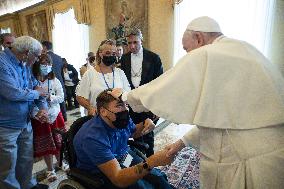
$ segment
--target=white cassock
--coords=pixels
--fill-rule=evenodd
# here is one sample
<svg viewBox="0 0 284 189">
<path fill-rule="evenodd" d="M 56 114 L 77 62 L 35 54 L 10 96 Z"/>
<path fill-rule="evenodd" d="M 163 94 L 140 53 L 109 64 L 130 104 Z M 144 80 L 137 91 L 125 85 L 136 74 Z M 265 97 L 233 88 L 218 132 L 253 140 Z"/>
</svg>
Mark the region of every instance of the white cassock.
<svg viewBox="0 0 284 189">
<path fill-rule="evenodd" d="M 185 144 L 196 147 L 202 155 L 201 159 L 200 178 L 201 188 L 208 189 L 243 189 L 247 188 L 264 189 L 284 189 L 284 81 L 279 71 L 259 52 L 252 46 L 245 42 L 232 39 L 221 36 L 212 43 L 192 51 L 183 57 L 176 66 L 165 73 L 155 80 L 128 93 L 127 100 L 134 111 L 144 111 L 149 110 L 159 116 L 176 123 L 194 124 L 198 126 L 181 138 Z"/>
</svg>

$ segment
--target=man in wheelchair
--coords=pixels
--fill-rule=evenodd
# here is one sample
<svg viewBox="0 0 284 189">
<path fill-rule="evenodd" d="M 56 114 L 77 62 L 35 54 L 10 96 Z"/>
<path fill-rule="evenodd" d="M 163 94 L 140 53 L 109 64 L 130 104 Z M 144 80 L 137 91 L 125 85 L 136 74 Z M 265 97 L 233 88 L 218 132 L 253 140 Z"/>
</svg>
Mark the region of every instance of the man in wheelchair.
<svg viewBox="0 0 284 189">
<path fill-rule="evenodd" d="M 166 181 L 166 176 L 154 167 L 166 165 L 172 162 L 172 158 L 167 157 L 166 150 L 159 151 L 145 160 L 142 159 L 129 148 L 127 142 L 130 137 L 139 137 L 146 134 L 154 129 L 154 125 L 143 126 L 143 124 L 137 125 L 135 126 L 129 116 L 126 106 L 123 102 L 116 99 L 107 92 L 110 90 L 105 90 L 96 98 L 98 115 L 87 122 L 83 125 L 75 136 L 73 141 L 74 147 L 77 157 L 76 167 L 80 169 L 95 175 L 101 174 L 104 181 L 104 186 L 101 188 L 129 188 L 133 189 L 146 188 L 144 189 L 159 188 L 163 189 L 174 188 Z"/>
</svg>

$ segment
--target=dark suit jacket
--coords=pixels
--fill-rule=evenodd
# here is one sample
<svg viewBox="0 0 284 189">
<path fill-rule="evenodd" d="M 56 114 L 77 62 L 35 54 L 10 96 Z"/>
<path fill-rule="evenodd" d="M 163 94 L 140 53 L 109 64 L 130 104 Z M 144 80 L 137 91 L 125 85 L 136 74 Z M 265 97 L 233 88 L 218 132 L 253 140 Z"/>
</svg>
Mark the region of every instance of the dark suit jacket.
<svg viewBox="0 0 284 189">
<path fill-rule="evenodd" d="M 72 78 L 72 82 L 76 85 L 77 85 L 79 81 L 78 77 L 78 73 L 77 70 L 72 66 L 74 65 L 68 64 L 67 65 L 67 70 L 72 72 L 73 73 L 69 73 L 69 76 L 71 80 Z M 63 68 L 62 70 L 62 75 L 64 83 L 65 83 L 64 75 Z"/>
<path fill-rule="evenodd" d="M 160 57 L 156 54 L 148 50 L 143 48 L 142 72 L 140 86 L 149 82 L 155 79 L 160 76 L 163 72 L 163 69 Z M 121 69 L 124 71 L 132 89 L 134 89 L 135 88 L 131 80 L 131 52 L 129 52 L 121 57 Z M 145 112 L 141 113 L 137 113 L 133 112 L 130 108 L 130 114 L 135 124 L 136 124 L 148 118 L 153 119 L 155 115 L 150 112 L 145 113 Z"/>
<path fill-rule="evenodd" d="M 49 54 L 53 62 L 52 68 L 54 72 L 57 79 L 59 79 L 59 80 L 64 88 L 64 84 L 62 75 L 62 71 L 63 65 L 62 58 L 58 55 L 52 52 L 53 51 L 48 51 L 48 56 Z"/>
</svg>

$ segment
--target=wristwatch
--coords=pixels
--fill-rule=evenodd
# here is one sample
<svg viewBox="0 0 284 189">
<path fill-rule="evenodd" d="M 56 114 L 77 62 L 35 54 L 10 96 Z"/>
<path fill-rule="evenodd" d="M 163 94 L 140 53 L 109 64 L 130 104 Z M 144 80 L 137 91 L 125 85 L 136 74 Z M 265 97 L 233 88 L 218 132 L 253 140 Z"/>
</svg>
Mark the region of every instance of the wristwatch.
<svg viewBox="0 0 284 189">
<path fill-rule="evenodd" d="M 153 169 L 151 168 L 150 168 L 149 164 L 145 161 L 144 161 L 142 166 L 144 167 L 142 168 L 148 171 L 151 171 Z"/>
</svg>

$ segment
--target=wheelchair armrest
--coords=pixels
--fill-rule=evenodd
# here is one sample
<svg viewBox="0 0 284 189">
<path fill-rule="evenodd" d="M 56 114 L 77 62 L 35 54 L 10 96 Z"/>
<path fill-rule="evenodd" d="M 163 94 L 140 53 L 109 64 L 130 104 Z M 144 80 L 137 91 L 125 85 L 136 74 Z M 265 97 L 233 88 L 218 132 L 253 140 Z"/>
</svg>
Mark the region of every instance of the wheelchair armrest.
<svg viewBox="0 0 284 189">
<path fill-rule="evenodd" d="M 92 188 L 100 188 L 104 183 L 103 179 L 98 176 L 97 178 L 96 175 L 89 174 L 89 173 L 83 170 L 76 168 L 71 168 L 68 174 L 75 180 L 76 180 L 82 184 L 83 185 L 87 185 L 91 187 Z"/>
<path fill-rule="evenodd" d="M 140 149 L 144 151 L 148 149 L 149 147 L 149 145 L 145 143 L 137 141 L 129 140 L 128 141 L 128 145 L 134 147 L 138 149 Z"/>
</svg>

